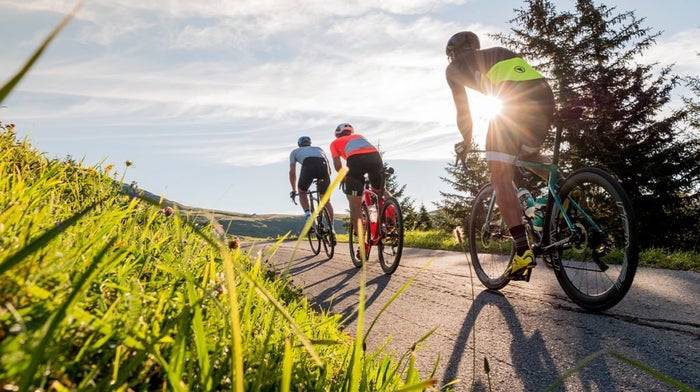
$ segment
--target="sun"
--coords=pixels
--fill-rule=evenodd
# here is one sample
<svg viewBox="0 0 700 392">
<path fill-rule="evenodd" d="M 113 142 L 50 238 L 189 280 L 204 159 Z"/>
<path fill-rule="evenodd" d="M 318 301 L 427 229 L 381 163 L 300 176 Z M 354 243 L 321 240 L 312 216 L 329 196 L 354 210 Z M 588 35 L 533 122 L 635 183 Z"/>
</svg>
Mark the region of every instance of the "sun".
<svg viewBox="0 0 700 392">
<path fill-rule="evenodd" d="M 485 95 L 475 91 L 470 91 L 469 96 L 470 110 L 472 114 L 472 117 L 488 121 L 500 113 L 502 108 L 502 102 L 497 97 L 489 95 Z"/>
</svg>

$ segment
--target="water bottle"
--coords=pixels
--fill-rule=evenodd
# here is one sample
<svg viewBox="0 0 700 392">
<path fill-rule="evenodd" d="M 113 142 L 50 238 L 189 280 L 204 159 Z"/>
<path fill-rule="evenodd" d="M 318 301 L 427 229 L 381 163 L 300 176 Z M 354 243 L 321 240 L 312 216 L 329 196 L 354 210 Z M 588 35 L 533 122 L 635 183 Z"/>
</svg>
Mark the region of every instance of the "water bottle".
<svg viewBox="0 0 700 392">
<path fill-rule="evenodd" d="M 547 197 L 538 197 L 535 201 L 535 211 L 533 221 L 533 226 L 535 231 L 542 231 L 543 227 L 545 210 L 547 202 Z"/>
<path fill-rule="evenodd" d="M 535 205 L 534 200 L 531 194 L 527 189 L 523 188 L 519 188 L 517 192 L 517 196 L 523 210 L 526 216 L 532 218 L 535 213 Z"/>
<path fill-rule="evenodd" d="M 375 204 L 371 204 L 369 207 L 369 216 L 370 220 L 372 223 L 376 223 L 377 221 L 378 214 L 376 205 Z"/>
</svg>

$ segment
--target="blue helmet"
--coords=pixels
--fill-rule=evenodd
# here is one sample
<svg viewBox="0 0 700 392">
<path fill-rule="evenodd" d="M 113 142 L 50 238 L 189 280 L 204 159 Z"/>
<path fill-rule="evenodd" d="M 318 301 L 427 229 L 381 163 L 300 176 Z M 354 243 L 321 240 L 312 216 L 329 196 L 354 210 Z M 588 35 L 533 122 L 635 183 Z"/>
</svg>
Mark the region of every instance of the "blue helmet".
<svg viewBox="0 0 700 392">
<path fill-rule="evenodd" d="M 299 147 L 306 146 L 310 146 L 311 144 L 311 138 L 308 136 L 301 136 L 300 138 L 299 136 L 297 143 Z"/>
</svg>

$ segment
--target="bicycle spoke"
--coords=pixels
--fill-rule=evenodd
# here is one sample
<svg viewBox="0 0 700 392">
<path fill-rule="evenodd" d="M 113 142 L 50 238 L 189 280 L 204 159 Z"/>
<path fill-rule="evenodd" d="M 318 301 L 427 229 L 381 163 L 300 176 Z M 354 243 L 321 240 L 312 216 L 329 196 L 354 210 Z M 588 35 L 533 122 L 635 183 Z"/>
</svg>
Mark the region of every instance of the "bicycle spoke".
<svg viewBox="0 0 700 392">
<path fill-rule="evenodd" d="M 404 235 L 403 230 L 403 219 L 401 209 L 397 200 L 393 198 L 389 198 L 384 201 L 384 205 L 380 214 L 381 218 L 380 222 L 383 235 L 378 247 L 378 253 L 381 267 L 386 274 L 392 274 L 398 267 L 402 252 Z"/>
<path fill-rule="evenodd" d="M 483 187 L 478 193 L 473 203 L 471 217 L 468 225 L 469 229 L 469 246 L 472 263 L 478 278 L 486 288 L 498 290 L 506 286 L 509 281 L 503 274 L 510 263 L 514 250 L 514 243 L 501 216 L 500 210 L 495 202 L 493 189 L 490 184 Z"/>
<path fill-rule="evenodd" d="M 360 238 L 355 234 L 359 233 L 364 234 L 365 252 L 369 254 L 369 246 L 365 246 L 369 243 L 369 232 L 363 228 L 355 228 L 355 222 L 351 222 L 350 229 L 348 234 L 349 240 L 349 247 L 352 263 L 358 268 L 362 267 L 363 263 L 363 256 L 360 249 L 363 246 L 360 242 Z M 362 221 L 364 227 L 368 227 L 369 215 L 367 208 L 363 202 L 362 207 Z M 367 255 L 364 256 L 366 260 Z"/>
<path fill-rule="evenodd" d="M 638 259 L 635 224 L 630 202 L 622 189 L 616 181 L 606 173 L 599 169 L 587 168 L 575 172 L 564 184 L 560 192 L 563 210 L 553 207 L 553 217 L 550 227 L 550 235 L 553 242 L 564 243 L 555 254 L 555 259 L 561 268 L 554 269 L 558 280 L 571 299 L 585 309 L 598 311 L 607 309 L 618 303 L 629 290 L 636 270 Z"/>
</svg>

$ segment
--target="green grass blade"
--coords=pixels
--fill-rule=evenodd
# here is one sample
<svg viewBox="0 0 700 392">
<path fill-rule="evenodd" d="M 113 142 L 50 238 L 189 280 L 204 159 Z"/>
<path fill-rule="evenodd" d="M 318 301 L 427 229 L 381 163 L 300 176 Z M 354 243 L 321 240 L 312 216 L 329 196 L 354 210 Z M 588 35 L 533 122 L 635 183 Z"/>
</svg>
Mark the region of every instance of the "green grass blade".
<svg viewBox="0 0 700 392">
<path fill-rule="evenodd" d="M 99 252 L 73 287 L 71 292 L 68 297 L 47 322 L 43 329 L 43 335 L 40 341 L 34 347 L 34 353 L 32 354 L 30 363 L 25 373 L 20 382 L 20 386 L 19 390 L 23 391 L 28 390 L 40 364 L 44 358 L 43 350 L 47 344 L 48 340 L 52 338 L 53 333 L 60 322 L 64 320 L 67 312 L 88 282 L 93 278 L 93 274 L 104 257 L 116 241 L 112 238 Z"/>
<path fill-rule="evenodd" d="M 375 325 L 379 318 L 398 297 L 413 283 L 419 274 L 426 270 L 435 259 L 431 259 L 423 265 L 412 277 L 405 282 L 402 286 L 382 307 L 376 316 L 373 320 L 365 335 L 364 339 L 366 339 L 373 327 Z"/>
<path fill-rule="evenodd" d="M 291 343 L 289 339 L 285 339 L 284 351 L 283 366 L 282 371 L 281 392 L 289 392 L 291 383 L 292 376 L 293 360 L 293 354 L 292 350 Z"/>
<path fill-rule="evenodd" d="M 289 312 L 259 281 L 252 279 L 246 271 L 240 270 L 238 272 L 242 277 L 255 286 L 256 289 L 259 294 L 273 305 L 280 314 L 285 318 L 297 337 L 299 338 L 302 344 L 315 362 L 320 366 L 323 364 L 312 343 L 305 335 L 302 329 L 298 326 L 293 317 Z"/>
<path fill-rule="evenodd" d="M 75 15 L 82 5 L 82 1 L 80 1 L 68 15 L 62 20 L 34 53 L 30 59 L 26 62 L 22 69 L 3 86 L 0 90 L 0 104 L 4 100 L 30 69 L 42 54 L 43 52 L 50 43 L 57 35 L 70 21 Z"/>
<path fill-rule="evenodd" d="M 680 391 L 687 392 L 692 392 L 696 390 L 662 373 L 652 368 L 632 359 L 618 353 L 614 352 L 610 352 L 611 356 L 628 364 L 639 369 L 663 382 L 667 383 L 675 388 Z"/>
<path fill-rule="evenodd" d="M 98 201 L 90 205 L 71 217 L 60 223 L 50 230 L 49 230 L 21 249 L 16 253 L 8 258 L 0 264 L 0 275 L 2 275 L 34 252 L 45 246 L 53 239 L 63 232 L 66 228 L 71 226 L 78 222 L 85 215 L 96 207 L 102 201 Z"/>
<path fill-rule="evenodd" d="M 556 391 L 564 382 L 567 378 L 576 373 L 581 369 L 588 365 L 589 363 L 606 353 L 604 350 L 600 350 L 591 354 L 580 361 L 571 369 L 567 371 L 561 376 L 554 381 L 545 391 Z"/>
<path fill-rule="evenodd" d="M 239 309 L 237 297 L 237 292 L 233 262 L 231 254 L 225 250 L 222 245 L 221 250 L 223 257 L 226 286 L 228 291 L 228 298 L 230 302 L 229 314 L 230 319 L 232 342 L 232 378 L 234 381 L 233 390 L 239 392 L 244 392 L 243 352 L 242 338 Z"/>
</svg>

